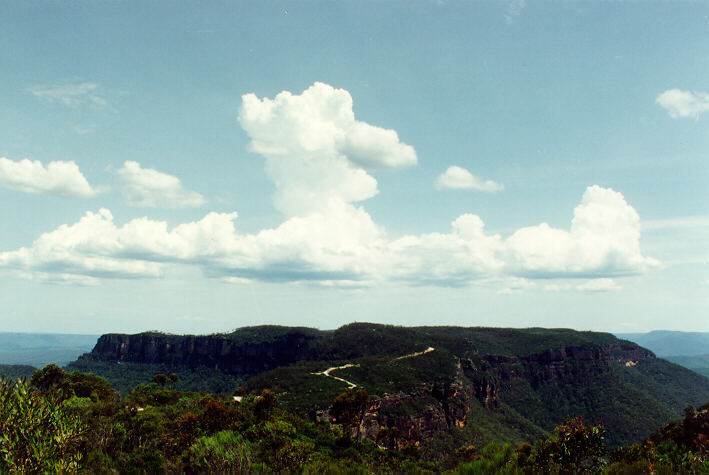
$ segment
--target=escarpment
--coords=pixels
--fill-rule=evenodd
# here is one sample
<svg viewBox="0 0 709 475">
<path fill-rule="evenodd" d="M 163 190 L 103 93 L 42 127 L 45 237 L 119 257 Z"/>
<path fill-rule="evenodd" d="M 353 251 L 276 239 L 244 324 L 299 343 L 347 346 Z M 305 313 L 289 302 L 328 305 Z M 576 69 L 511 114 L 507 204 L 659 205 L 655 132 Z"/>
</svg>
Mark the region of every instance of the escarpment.
<svg viewBox="0 0 709 475">
<path fill-rule="evenodd" d="M 658 358 L 647 349 L 604 333 L 533 328 L 513 329 L 441 327 L 402 327 L 357 323 L 333 331 L 269 326 L 243 328 L 227 334 L 186 336 L 146 333 L 131 335 L 109 334 L 101 337 L 91 353 L 83 358 L 111 366 L 105 371 L 120 371 L 121 363 L 161 365 L 160 373 L 172 367 L 208 368 L 232 375 L 253 395 L 270 388 L 284 407 L 306 414 L 319 414 L 326 419 L 334 398 L 353 385 L 368 392 L 370 399 L 357 424 L 347 426 L 353 436 L 368 437 L 384 448 L 434 444 L 450 439 L 478 444 L 492 433 L 513 442 L 541 437 L 568 416 L 582 416 L 591 422 L 604 421 L 608 429 L 608 440 L 613 444 L 637 441 L 654 428 L 678 416 L 687 404 L 700 404 L 709 399 L 709 380 Z"/>
<path fill-rule="evenodd" d="M 595 347 L 563 347 L 521 357 L 487 354 L 477 359 L 457 359 L 457 371 L 455 377 L 447 383 L 423 384 L 412 391 L 384 395 L 375 399 L 363 416 L 357 434 L 375 440 L 382 447 L 399 449 L 408 444 L 418 445 L 432 441 L 443 433 L 463 430 L 470 425 L 474 426 L 480 422 L 473 410 L 476 404 L 488 411 L 499 412 L 507 407 L 528 416 L 532 424 L 548 429 L 552 427 L 543 417 L 527 411 L 525 405 L 515 404 L 514 398 L 507 397 L 522 384 L 528 388 L 530 397 L 542 402 L 545 393 L 560 385 L 583 386 L 585 390 L 605 377 L 613 377 L 614 363 L 655 359 L 653 353 L 634 345 L 610 345 Z M 590 407 L 600 414 L 604 408 Z"/>
<path fill-rule="evenodd" d="M 118 334 L 101 335 L 89 357 L 103 361 L 160 364 L 193 367 L 203 366 L 220 370 L 235 376 L 252 375 L 313 357 L 315 343 L 322 337 L 318 331 L 293 329 L 259 337 L 247 338 L 242 335 L 225 334 L 221 335 L 189 336 L 179 336 L 154 333 L 145 333 L 132 335 Z"/>
</svg>

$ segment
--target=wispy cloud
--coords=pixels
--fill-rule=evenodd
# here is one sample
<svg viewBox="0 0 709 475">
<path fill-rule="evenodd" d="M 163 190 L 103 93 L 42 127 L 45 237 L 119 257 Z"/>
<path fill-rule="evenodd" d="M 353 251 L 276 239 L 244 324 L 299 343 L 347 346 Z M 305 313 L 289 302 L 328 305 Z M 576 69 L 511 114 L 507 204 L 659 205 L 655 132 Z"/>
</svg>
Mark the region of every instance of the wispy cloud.
<svg viewBox="0 0 709 475">
<path fill-rule="evenodd" d="M 103 90 L 99 84 L 92 82 L 85 82 L 72 81 L 59 83 L 35 85 L 27 89 L 31 94 L 42 101 L 59 104 L 70 107 L 77 107 L 85 105 L 89 105 L 100 108 L 105 108 L 109 107 L 109 103 Z"/>
<path fill-rule="evenodd" d="M 655 102 L 667 111 L 672 118 L 683 118 L 692 117 L 696 119 L 701 114 L 709 110 L 709 94 L 702 92 L 698 92 L 675 89 L 671 89 L 665 91 L 658 95 Z"/>
</svg>

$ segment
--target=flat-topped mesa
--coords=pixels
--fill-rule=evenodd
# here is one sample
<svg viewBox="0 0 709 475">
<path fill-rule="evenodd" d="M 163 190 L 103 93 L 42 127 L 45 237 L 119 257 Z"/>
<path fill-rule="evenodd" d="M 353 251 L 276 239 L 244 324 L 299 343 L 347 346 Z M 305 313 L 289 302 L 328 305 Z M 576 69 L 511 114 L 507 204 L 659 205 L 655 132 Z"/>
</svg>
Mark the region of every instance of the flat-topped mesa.
<svg viewBox="0 0 709 475">
<path fill-rule="evenodd" d="M 234 333 L 196 336 L 192 335 L 181 336 L 156 333 L 124 334 L 107 334 L 100 337 L 90 355 L 91 358 L 105 361 L 162 364 L 193 367 L 203 366 L 220 370 L 238 376 L 255 374 L 305 359 L 311 359 L 313 346 L 321 338 L 320 331 L 309 329 L 276 327 L 252 327 Z M 256 328 L 267 331 L 254 332 Z"/>
</svg>

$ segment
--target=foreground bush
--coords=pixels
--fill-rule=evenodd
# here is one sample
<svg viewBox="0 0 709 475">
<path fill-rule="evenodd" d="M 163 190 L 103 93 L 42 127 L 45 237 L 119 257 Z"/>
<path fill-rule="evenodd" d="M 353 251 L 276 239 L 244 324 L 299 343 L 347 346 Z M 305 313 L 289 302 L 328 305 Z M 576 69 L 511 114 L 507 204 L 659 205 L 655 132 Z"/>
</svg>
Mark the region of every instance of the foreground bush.
<svg viewBox="0 0 709 475">
<path fill-rule="evenodd" d="M 251 467 L 252 460 L 251 450 L 248 442 L 242 436 L 231 431 L 221 431 L 210 437 L 201 437 L 189 448 L 188 467 L 195 472 L 247 473 Z"/>
<path fill-rule="evenodd" d="M 70 408 L 66 407 L 57 399 L 42 396 L 23 381 L 12 382 L 2 379 L 0 383 L 0 472 L 42 473 L 47 472 L 74 472 L 78 469 L 81 456 L 79 449 L 86 428 Z"/>
</svg>

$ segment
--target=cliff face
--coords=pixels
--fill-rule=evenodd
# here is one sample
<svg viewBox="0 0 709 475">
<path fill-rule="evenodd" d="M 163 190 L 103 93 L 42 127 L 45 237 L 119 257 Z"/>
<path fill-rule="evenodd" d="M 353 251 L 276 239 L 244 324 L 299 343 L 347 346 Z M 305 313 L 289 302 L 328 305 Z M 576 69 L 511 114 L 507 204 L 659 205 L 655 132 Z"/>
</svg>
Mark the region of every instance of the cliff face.
<svg viewBox="0 0 709 475">
<path fill-rule="evenodd" d="M 632 443 L 673 418 L 688 404 L 703 404 L 709 397 L 709 380 L 654 357 L 652 352 L 608 334 L 548 329 L 510 329 L 435 327 L 410 328 L 358 323 L 330 332 L 304 328 L 266 326 L 243 328 L 229 334 L 202 336 L 181 336 L 152 333 L 102 336 L 86 360 L 98 360 L 94 372 L 121 373 L 120 368 L 102 362 L 128 362 L 217 369 L 246 380 L 243 385 L 252 395 L 268 387 L 278 393 L 279 402 L 285 407 L 326 417 L 334 398 L 347 388 L 348 381 L 370 393 L 370 405 L 351 429 L 353 436 L 368 437 L 386 449 L 417 445 L 434 453 L 447 442 L 480 444 L 493 436 L 515 443 L 541 437 L 568 416 L 584 416 L 588 422 L 604 421 L 610 444 Z M 334 366 L 336 374 L 324 375 L 323 369 Z M 314 363 L 295 364 L 303 359 Z"/>
<path fill-rule="evenodd" d="M 474 396 L 472 387 L 465 381 L 462 365 L 458 364 L 458 371 L 454 380 L 448 383 L 422 384 L 418 390 L 411 393 L 402 393 L 374 399 L 363 416 L 355 434 L 362 438 L 366 437 L 376 441 L 382 448 L 399 449 L 408 444 L 418 445 L 431 440 L 443 431 L 464 427 L 467 422 L 471 401 Z"/>
<path fill-rule="evenodd" d="M 515 380 L 527 382 L 534 389 L 543 391 L 549 387 L 572 384 L 593 384 L 596 378 L 611 374 L 613 362 L 637 364 L 640 360 L 656 358 L 653 353 L 635 345 L 608 345 L 601 347 L 563 347 L 523 357 L 514 357 L 498 355 L 484 355 L 478 360 L 468 359 L 458 360 L 456 378 L 448 384 L 422 384 L 417 391 L 386 396 L 374 399 L 367 411 L 363 414 L 359 428 L 351 434 L 375 440 L 381 447 L 390 449 L 401 448 L 408 444 L 419 445 L 429 442 L 442 433 L 471 424 L 475 425 L 476 421 L 471 415 L 471 405 L 476 401 L 489 410 L 494 410 L 501 405 L 500 395 L 510 388 Z M 514 408 L 523 414 L 524 407 Z"/>
<path fill-rule="evenodd" d="M 313 346 L 318 337 L 309 334 L 298 332 L 292 332 L 274 337 L 270 341 L 252 342 L 234 341 L 223 335 L 171 337 L 166 335 L 152 334 L 138 334 L 134 335 L 108 334 L 100 337 L 90 356 L 103 361 L 145 363 L 158 363 L 170 365 L 194 367 L 203 366 L 223 371 L 236 376 L 251 375 L 256 374 L 301 360 L 311 358 L 313 354 Z"/>
</svg>

